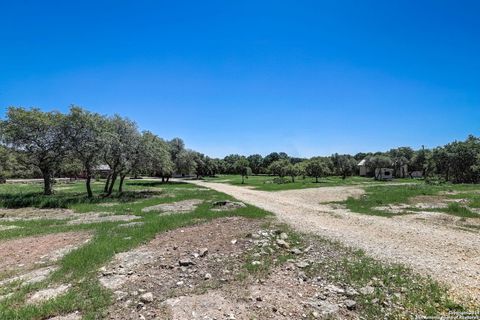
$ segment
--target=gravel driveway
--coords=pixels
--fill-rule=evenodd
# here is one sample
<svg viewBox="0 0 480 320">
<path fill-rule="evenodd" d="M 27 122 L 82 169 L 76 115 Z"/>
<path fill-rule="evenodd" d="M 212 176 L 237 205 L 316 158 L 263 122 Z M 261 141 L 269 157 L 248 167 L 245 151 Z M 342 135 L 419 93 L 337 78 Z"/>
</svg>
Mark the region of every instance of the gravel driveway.
<svg viewBox="0 0 480 320">
<path fill-rule="evenodd" d="M 337 240 L 347 245 L 363 249 L 370 255 L 387 262 L 397 262 L 411 267 L 421 273 L 451 286 L 453 290 L 453 294 L 462 300 L 471 299 L 475 303 L 480 303 L 480 233 L 465 231 L 451 226 L 435 224 L 424 220 L 414 219 L 411 215 L 389 218 L 357 214 L 322 202 L 341 201 L 351 196 L 360 196 L 365 190 L 354 186 L 329 187 L 273 192 L 260 191 L 227 184 L 198 181 L 188 181 L 203 187 L 207 187 L 230 195 L 240 200 L 274 213 L 282 221 L 303 232 L 311 232 Z"/>
</svg>

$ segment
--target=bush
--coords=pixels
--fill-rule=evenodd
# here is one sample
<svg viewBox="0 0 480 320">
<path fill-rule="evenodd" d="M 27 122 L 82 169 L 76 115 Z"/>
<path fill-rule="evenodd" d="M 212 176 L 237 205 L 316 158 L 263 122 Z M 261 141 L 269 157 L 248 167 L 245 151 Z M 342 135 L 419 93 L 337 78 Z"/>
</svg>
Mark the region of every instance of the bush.
<svg viewBox="0 0 480 320">
<path fill-rule="evenodd" d="M 278 184 L 282 184 L 291 183 L 291 179 L 283 177 L 275 177 L 273 180 L 274 183 Z"/>
<path fill-rule="evenodd" d="M 431 176 L 426 178 L 425 179 L 425 183 L 429 185 L 442 185 L 447 183 L 447 182 L 443 177 L 439 176 Z"/>
</svg>

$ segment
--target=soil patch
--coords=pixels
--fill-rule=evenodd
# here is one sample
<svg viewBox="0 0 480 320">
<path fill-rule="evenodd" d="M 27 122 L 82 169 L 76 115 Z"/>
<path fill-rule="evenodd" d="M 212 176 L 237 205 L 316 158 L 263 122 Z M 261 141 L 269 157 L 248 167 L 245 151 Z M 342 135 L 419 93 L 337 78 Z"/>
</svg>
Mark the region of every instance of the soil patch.
<svg viewBox="0 0 480 320">
<path fill-rule="evenodd" d="M 71 286 L 72 285 L 66 285 L 64 284 L 57 287 L 49 288 L 41 290 L 36 292 L 27 299 L 27 304 L 39 304 L 44 302 L 50 299 L 53 299 L 67 292 Z"/>
<path fill-rule="evenodd" d="M 137 219 L 141 219 L 141 216 L 131 215 L 117 215 L 106 212 L 101 213 L 88 213 L 77 215 L 74 220 L 70 220 L 67 224 L 71 225 L 84 224 L 96 223 L 107 222 L 131 221 Z"/>
<path fill-rule="evenodd" d="M 58 267 L 52 266 L 48 266 L 50 267 L 46 267 L 32 270 L 32 271 L 22 274 L 18 276 L 1 281 L 0 282 L 0 287 L 6 285 L 19 281 L 20 282 L 24 285 L 32 284 L 40 282 L 46 279 L 50 274 L 58 269 Z"/>
<path fill-rule="evenodd" d="M 0 231 L 4 231 L 20 228 L 19 226 L 11 225 L 0 225 Z"/>
<path fill-rule="evenodd" d="M 81 314 L 78 312 L 75 312 L 65 315 L 56 316 L 48 319 L 49 320 L 81 320 L 82 318 Z"/>
<path fill-rule="evenodd" d="M 47 263 L 56 261 L 69 252 L 83 244 L 91 238 L 91 234 L 84 232 L 67 232 L 60 233 L 28 237 L 0 242 L 0 270 L 4 271 L 17 270 L 28 270 L 40 263 Z"/>
<path fill-rule="evenodd" d="M 72 210 L 68 209 L 48 209 L 28 208 L 10 209 L 0 208 L 0 221 L 9 221 L 28 220 L 51 219 L 62 220 L 71 218 L 75 216 L 75 214 Z"/>
<path fill-rule="evenodd" d="M 195 210 L 197 206 L 203 202 L 203 200 L 197 199 L 191 199 L 170 203 L 166 203 L 148 207 L 143 208 L 141 212 L 150 212 L 155 211 L 167 213 L 181 213 L 190 212 Z"/>
</svg>

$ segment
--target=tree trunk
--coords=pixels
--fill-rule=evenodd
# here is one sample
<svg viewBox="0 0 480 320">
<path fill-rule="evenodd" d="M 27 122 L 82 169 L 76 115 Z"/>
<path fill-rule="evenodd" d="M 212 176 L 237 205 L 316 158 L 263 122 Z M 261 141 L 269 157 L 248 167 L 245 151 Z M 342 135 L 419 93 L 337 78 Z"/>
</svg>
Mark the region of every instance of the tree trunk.
<svg viewBox="0 0 480 320">
<path fill-rule="evenodd" d="M 115 172 L 113 175 L 112 173 L 112 176 L 109 188 L 108 189 L 107 196 L 110 196 L 112 194 L 114 185 L 116 181 L 117 175 Z"/>
<path fill-rule="evenodd" d="M 314 177 L 316 178 L 316 183 L 318 183 L 318 177 Z"/>
<path fill-rule="evenodd" d="M 86 181 L 86 185 L 87 193 L 88 198 L 92 198 L 93 196 L 92 190 L 91 187 L 91 174 L 89 173 L 87 173 Z"/>
<path fill-rule="evenodd" d="M 125 175 L 121 175 L 120 180 L 119 189 L 118 187 L 118 192 L 121 193 L 123 192 L 123 186 L 124 180 L 126 176 Z"/>
<path fill-rule="evenodd" d="M 244 184 L 244 176 L 242 174 L 242 184 Z"/>
<path fill-rule="evenodd" d="M 49 170 L 47 169 L 43 170 L 42 169 L 42 173 L 44 181 L 44 195 L 52 195 L 52 183 L 51 174 Z"/>
<path fill-rule="evenodd" d="M 166 179 L 166 183 L 168 183 L 170 178 L 171 177 L 167 177 Z"/>
<path fill-rule="evenodd" d="M 292 180 L 292 183 L 296 182 L 295 181 L 295 176 L 291 176 Z"/>
<path fill-rule="evenodd" d="M 107 193 L 108 192 L 111 176 L 111 175 L 110 173 L 107 177 L 107 178 L 104 188 L 104 193 Z"/>
</svg>

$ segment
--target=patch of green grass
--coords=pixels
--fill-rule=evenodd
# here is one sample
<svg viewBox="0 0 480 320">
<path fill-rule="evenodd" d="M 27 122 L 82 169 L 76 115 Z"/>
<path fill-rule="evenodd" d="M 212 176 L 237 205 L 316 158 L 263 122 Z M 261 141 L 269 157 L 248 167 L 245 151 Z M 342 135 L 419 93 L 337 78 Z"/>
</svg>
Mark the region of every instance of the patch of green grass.
<svg viewBox="0 0 480 320">
<path fill-rule="evenodd" d="M 240 175 L 219 175 L 213 178 L 211 177 L 205 177 L 206 181 L 226 183 L 241 186 L 248 186 L 252 187 L 256 190 L 271 191 L 277 191 L 297 189 L 314 188 L 332 186 L 355 185 L 382 184 L 387 184 L 390 182 L 382 181 L 376 181 L 372 178 L 368 178 L 355 176 L 344 179 L 338 176 L 332 176 L 320 178 L 318 183 L 316 183 L 314 178 L 295 177 L 295 182 L 290 182 L 291 178 L 286 176 L 283 180 L 288 182 L 286 183 L 275 183 L 276 176 L 262 175 L 250 176 L 246 179 L 244 184 L 241 183 L 242 179 Z M 421 183 L 418 180 L 404 179 L 398 179 L 394 181 L 396 182 Z"/>
<path fill-rule="evenodd" d="M 416 184 L 412 185 L 368 186 L 365 189 L 366 193 L 362 196 L 358 198 L 351 197 L 342 203 L 346 204 L 347 208 L 354 212 L 371 215 L 390 217 L 399 214 L 394 214 L 388 211 L 375 209 L 379 207 L 400 204 L 408 204 L 410 199 L 417 196 L 430 196 L 442 194 L 445 199 L 452 198 L 468 198 L 468 193 L 464 194 L 449 195 L 444 193 L 448 191 L 471 192 L 476 190 L 480 190 L 480 186 L 476 185 L 439 185 Z M 431 211 L 443 212 L 463 217 L 478 217 L 480 216 L 467 208 L 458 204 L 451 203 L 446 209 L 431 209 Z M 473 198 L 476 202 L 478 194 L 472 192 Z M 416 211 L 412 204 L 412 208 L 408 208 L 408 211 Z"/>
<path fill-rule="evenodd" d="M 416 185 L 403 185 L 381 186 L 372 186 L 365 189 L 366 193 L 359 198 L 349 197 L 344 203 L 346 204 L 347 208 L 354 212 L 365 214 L 390 217 L 394 214 L 374 208 L 379 207 L 395 204 L 407 203 L 409 198 L 421 195 L 434 195 L 439 191 L 439 187 L 422 184 L 418 184 Z"/>
<path fill-rule="evenodd" d="M 480 215 L 468 209 L 467 207 L 463 206 L 456 202 L 451 202 L 453 203 L 449 203 L 447 208 L 443 209 L 439 209 L 439 211 L 442 211 L 456 216 L 468 218 L 479 218 L 480 216 Z"/>
</svg>

